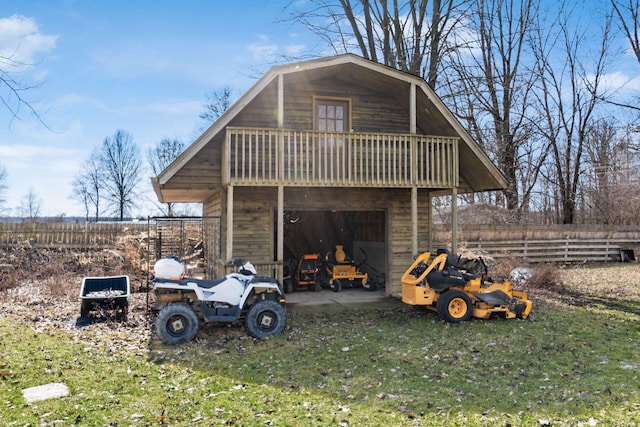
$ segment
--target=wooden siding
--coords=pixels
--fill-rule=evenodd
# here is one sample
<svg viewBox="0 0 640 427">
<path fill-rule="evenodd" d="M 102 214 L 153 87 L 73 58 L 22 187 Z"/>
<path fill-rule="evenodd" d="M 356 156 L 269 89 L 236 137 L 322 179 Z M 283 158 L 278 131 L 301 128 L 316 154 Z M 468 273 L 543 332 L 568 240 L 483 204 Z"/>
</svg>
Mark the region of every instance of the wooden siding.
<svg viewBox="0 0 640 427">
<path fill-rule="evenodd" d="M 337 78 L 314 80 L 312 84 L 308 82 L 301 82 L 285 77 L 284 127 L 297 130 L 313 130 L 313 98 L 318 97 L 350 99 L 352 107 L 350 112 L 352 125 L 350 130 L 358 132 L 378 133 L 376 132 L 405 134 L 410 132 L 408 102 L 409 104 L 409 84 L 405 85 L 406 89 L 402 94 L 394 93 L 391 97 L 389 93 L 378 92 L 369 85 L 356 84 L 352 81 L 347 82 Z"/>
<path fill-rule="evenodd" d="M 205 147 L 198 155 L 194 157 L 185 164 L 176 175 L 171 178 L 167 183 L 163 184 L 163 190 L 169 194 L 177 191 L 182 197 L 172 197 L 171 200 L 178 200 L 184 202 L 202 202 L 205 197 L 209 197 L 213 195 L 221 189 L 222 177 L 222 163 L 220 159 L 222 158 L 222 138 L 217 138 Z"/>
<path fill-rule="evenodd" d="M 269 128 L 242 128 L 228 127 L 226 145 L 223 151 L 224 183 L 235 185 L 331 186 L 392 188 L 411 187 L 416 186 L 426 188 L 450 188 L 458 186 L 458 138 L 416 135 L 322 132 L 285 130 Z"/>
<path fill-rule="evenodd" d="M 248 188 L 239 187 L 234 189 L 234 199 L 233 216 L 234 220 L 233 239 L 233 257 L 240 257 L 256 263 L 261 262 L 271 262 L 274 258 L 274 229 L 273 212 L 277 199 L 277 190 L 273 188 Z"/>
<path fill-rule="evenodd" d="M 229 123 L 232 126 L 277 127 L 277 114 L 273 114 L 277 109 L 277 79 L 275 79 L 249 102 Z"/>
<path fill-rule="evenodd" d="M 388 243 L 387 252 L 389 266 L 387 281 L 386 293 L 392 295 L 400 295 L 402 290 L 401 281 L 401 276 L 413 261 L 416 254 L 412 253 L 412 233 L 410 191 L 402 192 L 398 190 L 393 198 L 388 199 L 389 206 L 388 233 Z M 417 239 L 419 253 L 427 249 L 429 242 L 428 209 L 428 192 L 418 192 L 418 234 Z"/>
</svg>

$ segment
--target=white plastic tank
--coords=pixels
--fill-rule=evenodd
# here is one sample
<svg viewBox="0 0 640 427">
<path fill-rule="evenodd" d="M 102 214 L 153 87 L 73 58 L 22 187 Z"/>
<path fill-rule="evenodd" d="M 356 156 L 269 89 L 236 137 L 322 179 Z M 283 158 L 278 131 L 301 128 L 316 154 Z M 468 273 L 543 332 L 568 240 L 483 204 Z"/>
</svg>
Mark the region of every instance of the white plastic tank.
<svg viewBox="0 0 640 427">
<path fill-rule="evenodd" d="M 182 279 L 185 274 L 185 268 L 184 264 L 178 258 L 174 257 L 165 257 L 156 261 L 153 268 L 153 273 L 156 278 L 164 279 L 177 280 Z"/>
</svg>

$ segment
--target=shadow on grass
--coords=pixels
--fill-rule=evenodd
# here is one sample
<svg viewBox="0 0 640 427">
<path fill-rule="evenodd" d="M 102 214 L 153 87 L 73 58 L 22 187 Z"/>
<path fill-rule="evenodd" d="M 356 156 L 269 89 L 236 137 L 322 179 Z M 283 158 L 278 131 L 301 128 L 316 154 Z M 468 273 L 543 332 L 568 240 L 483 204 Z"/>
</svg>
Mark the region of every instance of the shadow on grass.
<svg viewBox="0 0 640 427">
<path fill-rule="evenodd" d="M 610 297 L 598 296 L 580 294 L 574 296 L 573 305 L 581 307 L 600 306 L 610 310 L 619 311 L 640 316 L 640 300 L 631 299 L 625 298 L 625 296 Z"/>
<path fill-rule="evenodd" d="M 450 414 L 510 414 L 509 423 L 518 422 L 519 413 L 545 417 L 550 413 L 572 416 L 592 407 L 617 409 L 614 402 L 629 400 L 623 387 L 612 386 L 620 374 L 618 364 L 601 364 L 600 355 L 608 355 L 613 361 L 620 354 L 627 354 L 629 326 L 623 319 L 612 319 L 569 307 L 605 306 L 612 310 L 634 314 L 640 314 L 640 301 L 553 293 L 547 298 L 571 302 L 561 305 L 535 301 L 530 320 L 504 319 L 474 320 L 453 325 L 441 321 L 434 312 L 413 307 L 354 309 L 311 313 L 299 312 L 289 313 L 288 326 L 282 335 L 262 340 L 250 339 L 240 321 L 230 325 L 205 325 L 199 332 L 194 342 L 181 346 L 166 346 L 154 340 L 149 347 L 149 360 L 158 363 L 175 363 L 213 375 L 221 375 L 252 387 L 268 386 L 292 399 L 312 399 L 350 407 L 352 411 L 381 411 L 403 415 L 412 414 L 425 418 Z M 228 392 L 236 399 L 247 390 Z M 637 360 L 633 357 L 627 363 L 636 366 Z M 611 329 L 612 322 L 621 326 Z"/>
</svg>

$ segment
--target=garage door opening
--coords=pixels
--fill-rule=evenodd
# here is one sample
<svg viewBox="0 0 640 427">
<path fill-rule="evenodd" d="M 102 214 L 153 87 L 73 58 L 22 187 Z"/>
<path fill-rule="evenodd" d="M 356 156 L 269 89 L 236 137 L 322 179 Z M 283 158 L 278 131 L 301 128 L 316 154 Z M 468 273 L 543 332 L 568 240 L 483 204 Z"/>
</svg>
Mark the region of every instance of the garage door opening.
<svg viewBox="0 0 640 427">
<path fill-rule="evenodd" d="M 305 288 L 318 291 L 315 281 L 319 282 L 321 288 L 328 288 L 331 277 L 331 268 L 326 266 L 335 260 L 336 246 L 341 245 L 347 260 L 352 260 L 362 272 L 366 273 L 377 289 L 384 289 L 387 266 L 386 233 L 386 211 L 371 211 L 307 210 L 305 211 L 285 211 L 284 220 L 284 278 L 302 278 L 294 283 L 293 290 Z M 312 270 L 315 265 L 319 265 L 320 272 L 319 277 L 300 277 L 301 271 Z"/>
</svg>

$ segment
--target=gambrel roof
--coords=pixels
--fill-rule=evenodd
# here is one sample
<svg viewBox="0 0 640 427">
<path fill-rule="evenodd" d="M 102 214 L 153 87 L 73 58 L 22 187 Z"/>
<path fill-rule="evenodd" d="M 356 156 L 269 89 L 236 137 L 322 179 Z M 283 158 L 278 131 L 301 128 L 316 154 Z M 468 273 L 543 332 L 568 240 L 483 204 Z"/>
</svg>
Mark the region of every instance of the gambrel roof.
<svg viewBox="0 0 640 427">
<path fill-rule="evenodd" d="M 505 178 L 442 101 L 422 78 L 373 62 L 352 54 L 345 54 L 330 57 L 274 66 L 244 94 L 214 123 L 205 131 L 170 165 L 156 177 L 152 181 L 159 200 L 163 202 L 192 202 L 206 200 L 221 184 L 210 182 L 195 186 L 185 184 L 194 180 L 194 173 L 186 171 L 186 166 L 200 155 L 207 151 L 207 146 L 216 140 L 220 141 L 227 127 L 245 108 L 268 88 L 272 88 L 274 81 L 295 82 L 310 82 L 335 79 L 345 83 L 367 88 L 390 98 L 410 111 L 412 102 L 408 95 L 411 84 L 416 86 L 415 97 L 416 127 L 422 134 L 456 137 L 460 138 L 459 151 L 459 185 L 458 192 L 475 192 L 505 189 L 507 184 Z"/>
</svg>

